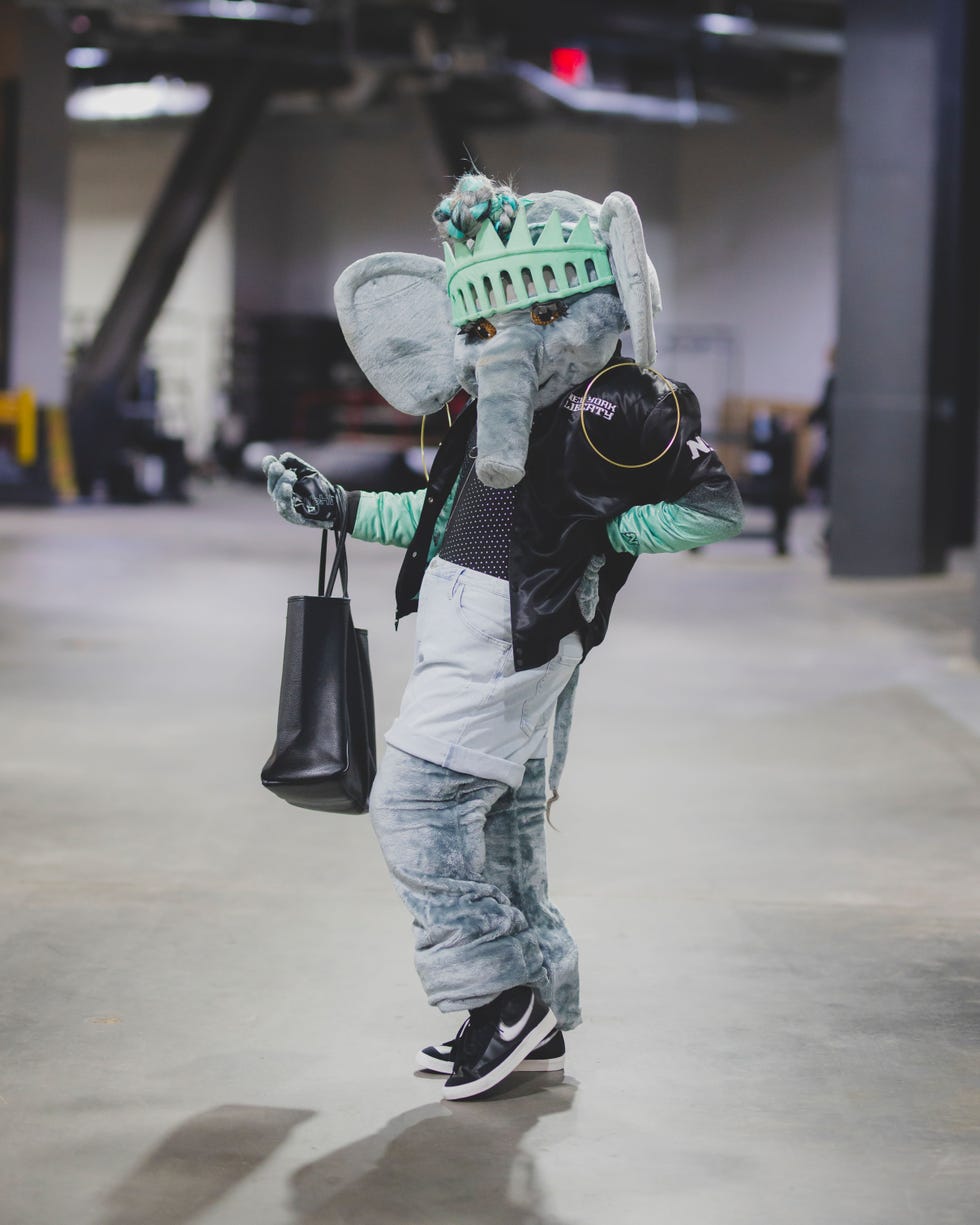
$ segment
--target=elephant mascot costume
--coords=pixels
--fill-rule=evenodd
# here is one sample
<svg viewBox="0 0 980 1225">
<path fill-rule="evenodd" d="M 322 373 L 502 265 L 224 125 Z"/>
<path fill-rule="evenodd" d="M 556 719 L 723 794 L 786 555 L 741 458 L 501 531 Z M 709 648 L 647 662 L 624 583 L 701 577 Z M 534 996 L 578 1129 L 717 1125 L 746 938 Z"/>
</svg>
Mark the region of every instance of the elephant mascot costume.
<svg viewBox="0 0 980 1225">
<path fill-rule="evenodd" d="M 577 949 L 548 893 L 545 849 L 546 783 L 556 786 L 564 756 L 578 664 L 603 639 L 615 597 L 640 553 L 674 552 L 730 537 L 742 528 L 741 504 L 735 485 L 700 432 L 700 409 L 691 389 L 653 372 L 659 289 L 634 203 L 617 191 L 600 204 L 561 190 L 516 198 L 511 189 L 475 173 L 462 176 L 434 213 L 446 257 L 381 252 L 346 268 L 334 287 L 338 317 L 352 352 L 375 389 L 396 409 L 419 417 L 441 409 L 462 387 L 471 398 L 439 447 L 426 488 L 412 493 L 342 491 L 289 453 L 263 461 L 271 495 L 284 519 L 323 528 L 343 517 L 354 537 L 406 549 L 396 588 L 396 617 L 418 611 L 415 663 L 370 799 L 373 825 L 397 890 L 414 918 L 417 969 L 430 1003 L 443 1012 L 469 1012 L 455 1039 L 420 1050 L 416 1066 L 445 1075 L 445 1098 L 482 1095 L 516 1070 L 563 1068 L 566 1032 L 580 1023 Z M 293 491 L 301 473 L 319 478 L 313 503 Z M 630 333 L 636 362 L 622 358 L 618 338 Z M 546 779 L 545 756 L 550 726 L 554 725 L 551 777 Z"/>
</svg>

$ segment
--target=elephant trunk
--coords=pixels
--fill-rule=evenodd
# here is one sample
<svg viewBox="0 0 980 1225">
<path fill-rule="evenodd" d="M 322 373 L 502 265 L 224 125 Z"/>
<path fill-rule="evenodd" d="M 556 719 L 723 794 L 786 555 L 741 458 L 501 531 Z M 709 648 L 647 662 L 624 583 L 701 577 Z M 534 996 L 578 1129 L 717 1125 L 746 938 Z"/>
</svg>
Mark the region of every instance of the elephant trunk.
<svg viewBox="0 0 980 1225">
<path fill-rule="evenodd" d="M 523 479 L 533 416 L 537 400 L 537 350 L 515 344 L 496 347 L 478 362 L 475 370 L 478 392 L 477 446 L 476 475 L 483 484 L 493 488 L 510 488 Z"/>
</svg>

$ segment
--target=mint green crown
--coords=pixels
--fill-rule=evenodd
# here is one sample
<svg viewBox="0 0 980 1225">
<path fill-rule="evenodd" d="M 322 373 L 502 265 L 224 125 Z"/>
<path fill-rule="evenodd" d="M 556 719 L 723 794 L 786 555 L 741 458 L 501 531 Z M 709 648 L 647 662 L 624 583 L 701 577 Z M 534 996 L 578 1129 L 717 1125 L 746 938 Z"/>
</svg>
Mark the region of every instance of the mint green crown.
<svg viewBox="0 0 980 1225">
<path fill-rule="evenodd" d="M 471 250 L 464 242 L 443 243 L 453 324 L 457 326 L 493 315 L 527 308 L 536 301 L 563 298 L 615 283 L 606 248 L 593 234 L 588 215 L 583 214 L 566 238 L 559 212 L 555 208 L 535 240 L 531 236 L 524 205 L 520 206 L 505 245 L 489 219 L 481 225 Z"/>
</svg>

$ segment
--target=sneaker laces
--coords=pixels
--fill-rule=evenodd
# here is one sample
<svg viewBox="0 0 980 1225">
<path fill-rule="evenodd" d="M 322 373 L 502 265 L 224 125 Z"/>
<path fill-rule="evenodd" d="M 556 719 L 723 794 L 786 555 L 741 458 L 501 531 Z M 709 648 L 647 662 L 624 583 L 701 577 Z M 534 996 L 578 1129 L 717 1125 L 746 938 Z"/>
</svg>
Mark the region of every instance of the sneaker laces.
<svg viewBox="0 0 980 1225">
<path fill-rule="evenodd" d="M 464 1062 L 472 1056 L 478 1056 L 485 1050 L 499 1022 L 502 1000 L 499 996 L 489 1003 L 472 1010 L 457 1035 L 453 1053 L 455 1063 Z"/>
<path fill-rule="evenodd" d="M 461 1051 L 465 1033 L 469 1027 L 471 1018 L 468 1015 L 457 1032 L 448 1044 L 451 1058 L 455 1064 L 459 1052 Z"/>
</svg>

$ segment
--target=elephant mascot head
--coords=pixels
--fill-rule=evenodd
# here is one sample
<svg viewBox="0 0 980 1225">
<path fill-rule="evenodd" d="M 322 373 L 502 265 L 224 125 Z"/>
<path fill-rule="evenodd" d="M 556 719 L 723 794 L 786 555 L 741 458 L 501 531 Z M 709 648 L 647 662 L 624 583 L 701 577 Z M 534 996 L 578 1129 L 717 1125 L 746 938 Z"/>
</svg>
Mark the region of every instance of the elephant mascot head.
<svg viewBox="0 0 980 1225">
<path fill-rule="evenodd" d="M 436 411 L 462 388 L 478 399 L 477 477 L 488 486 L 506 489 L 522 479 L 534 412 L 590 377 L 610 359 L 620 333 L 629 328 L 637 363 L 650 367 L 656 356 L 653 315 L 661 307 L 657 275 L 647 255 L 638 211 L 630 197 L 614 191 L 601 204 L 561 190 L 516 198 L 509 188 L 475 173 L 461 177 L 433 214 L 444 241 L 445 260 L 419 254 L 379 253 L 357 261 L 341 274 L 334 289 L 338 318 L 355 359 L 378 392 L 396 409 L 417 416 Z"/>
</svg>

